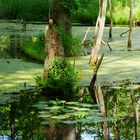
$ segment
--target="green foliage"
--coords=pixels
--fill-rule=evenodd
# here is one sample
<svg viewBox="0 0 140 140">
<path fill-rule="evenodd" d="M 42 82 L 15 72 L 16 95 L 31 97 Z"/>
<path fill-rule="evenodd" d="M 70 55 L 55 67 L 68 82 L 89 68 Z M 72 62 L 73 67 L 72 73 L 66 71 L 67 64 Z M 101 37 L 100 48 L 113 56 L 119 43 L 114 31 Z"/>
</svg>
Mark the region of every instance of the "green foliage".
<svg viewBox="0 0 140 140">
<path fill-rule="evenodd" d="M 24 42 L 22 47 L 25 54 L 27 54 L 30 58 L 40 61 L 44 61 L 45 57 L 44 44 L 44 37 L 43 33 L 41 33 L 35 36 L 32 36 L 31 39 Z"/>
<path fill-rule="evenodd" d="M 66 56 L 81 56 L 82 54 L 82 50 L 80 42 L 80 40 L 72 37 L 72 36 L 65 34 L 67 33 L 62 32 L 62 41 L 64 49 Z"/>
<path fill-rule="evenodd" d="M 1 49 L 4 49 L 8 48 L 9 43 L 10 41 L 9 36 L 5 36 L 4 35 L 0 36 L 0 45 Z"/>
<path fill-rule="evenodd" d="M 134 19 L 138 20 L 139 22 L 140 20 L 140 12 L 139 8 L 140 10 L 140 5 L 138 5 L 134 10 Z"/>
<path fill-rule="evenodd" d="M 89 1 L 85 0 L 80 1 L 82 0 L 75 0 L 75 3 L 73 12 L 72 16 L 73 14 L 73 20 L 74 22 L 83 23 L 95 24 L 96 22 L 96 21 L 98 14 L 99 9 L 98 2 L 99 1 L 93 0 L 87 0 Z"/>
<path fill-rule="evenodd" d="M 118 5 L 114 7 L 113 12 L 113 20 L 115 24 L 121 24 L 125 25 L 128 24 L 129 20 L 129 7 L 122 7 L 121 4 L 118 4 Z"/>
<path fill-rule="evenodd" d="M 39 118 L 38 117 L 38 111 L 37 109 L 32 107 L 37 101 L 39 97 L 37 93 L 34 93 L 34 91 L 28 90 L 26 91 L 20 91 L 19 93 L 15 93 L 7 94 L 6 95 L 2 94 L 0 100 L 0 117 L 2 117 L 2 122 L 0 122 L 1 129 L 0 134 L 1 135 L 5 135 L 9 136 L 9 131 L 13 131 L 16 130 L 15 135 L 16 137 L 20 137 L 20 139 L 39 139 L 40 136 L 41 138 L 43 131 L 41 134 L 40 127 L 41 129 L 40 122 L 43 119 Z M 4 102 L 3 100 L 4 98 Z"/>
<path fill-rule="evenodd" d="M 116 83 L 113 85 L 115 86 L 110 88 L 110 86 L 104 87 L 103 93 L 108 117 L 111 116 L 115 119 L 107 124 L 109 124 L 109 128 L 113 130 L 116 126 L 116 129 L 117 131 L 114 131 L 114 134 L 118 131 L 119 135 L 120 136 L 124 139 L 133 139 L 133 137 L 134 131 L 133 133 L 134 127 L 134 112 L 136 108 L 138 100 L 139 99 L 137 95 L 138 95 L 140 89 L 139 88 L 135 90 L 135 84 L 133 85 L 129 80 L 119 81 L 119 83 L 120 84 Z M 133 104 L 132 101 L 132 97 L 130 96 L 133 96 Z"/>
<path fill-rule="evenodd" d="M 73 39 L 72 35 L 65 32 L 64 29 L 63 29 L 60 27 L 56 27 L 56 29 L 55 27 L 56 31 L 61 33 L 62 37 L 62 42 L 64 49 L 65 55 L 68 56 L 81 56 L 83 54 L 82 51 L 81 44 L 80 43 L 80 39 L 74 38 Z"/>
<path fill-rule="evenodd" d="M 52 4 L 48 3 L 53 1 L 49 0 L 0 0 L 0 18 L 15 19 L 22 19 L 30 21 L 34 20 L 37 21 L 48 21 L 49 10 L 49 6 Z M 97 0 L 71 0 L 61 0 L 61 2 L 63 5 L 66 11 L 72 14 L 72 20 L 73 22 L 89 24 L 95 24 L 98 15 L 99 9 L 99 1 Z M 128 23 L 129 7 L 130 2 L 127 0 L 112 0 L 113 14 L 113 19 L 115 24 L 126 24 Z M 134 16 L 139 20 L 140 20 L 139 11 L 140 4 L 140 0 L 135 0 L 134 12 Z M 109 14 L 107 14 L 107 18 L 106 23 L 109 23 Z M 53 7 L 50 8 L 53 9 Z"/>
<path fill-rule="evenodd" d="M 15 19 L 20 18 L 18 19 L 24 18 L 22 19 L 30 21 L 33 20 L 46 21 L 47 17 L 48 19 L 48 14 L 49 4 L 48 0 L 0 0 L 0 17 L 5 18 L 11 19 Z"/>
<path fill-rule="evenodd" d="M 48 76 L 47 80 L 44 79 L 40 77 L 36 77 L 36 79 L 37 87 L 43 91 L 44 92 L 45 92 L 48 97 L 53 98 L 69 99 L 69 101 L 71 97 L 72 99 L 73 94 L 75 91 L 76 84 L 78 79 L 78 75 L 70 64 L 67 63 L 64 59 L 60 58 L 55 58 L 54 62 L 52 62 L 51 69 L 50 68 L 48 72 Z"/>
</svg>

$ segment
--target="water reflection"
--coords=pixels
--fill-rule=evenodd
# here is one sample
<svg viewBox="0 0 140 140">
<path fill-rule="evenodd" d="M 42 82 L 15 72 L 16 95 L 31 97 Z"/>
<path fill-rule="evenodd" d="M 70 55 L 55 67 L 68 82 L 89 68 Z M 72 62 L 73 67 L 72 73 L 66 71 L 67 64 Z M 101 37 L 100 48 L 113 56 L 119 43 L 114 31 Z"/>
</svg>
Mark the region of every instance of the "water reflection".
<svg viewBox="0 0 140 140">
<path fill-rule="evenodd" d="M 3 135 L 9 136 L 12 140 L 15 139 L 32 139 L 37 138 L 37 139 L 41 137 L 41 132 L 40 134 L 41 129 L 40 124 L 40 118 L 38 118 L 37 113 L 38 112 L 37 109 L 31 107 L 36 102 L 38 94 L 30 92 L 24 92 L 26 91 L 22 92 L 21 91 L 19 99 L 15 101 L 10 98 L 6 101 L 5 99 L 5 103 L 1 104 L 0 109 L 0 111 L 2 115 L 2 121 L 1 125 L 2 129 L 1 128 L 0 134 Z M 6 98 L 6 96 L 12 96 L 10 95 L 3 95 L 3 98 Z"/>
<path fill-rule="evenodd" d="M 99 106 L 93 105 L 93 101 L 87 87 L 80 87 L 80 97 L 78 96 L 76 100 L 79 102 L 52 101 L 47 101 L 39 95 L 39 93 L 32 91 L 22 91 L 21 93 L 7 94 L 1 94 L 0 99 L 0 139 L 4 140 L 7 136 L 13 139 L 22 139 L 28 140 L 32 139 L 43 140 L 48 138 L 52 139 L 52 135 L 56 139 L 67 138 L 71 139 L 88 140 L 92 139 L 96 140 L 100 140 L 104 139 L 104 128 L 103 126 L 104 120 L 102 117 L 102 113 L 98 113 L 102 106 L 106 109 L 106 113 L 107 117 L 106 120 L 108 131 L 108 138 L 111 140 L 127 140 L 140 139 L 140 133 L 139 135 L 140 125 L 139 119 L 140 99 L 140 90 L 139 85 L 136 89 L 134 86 L 126 84 L 118 87 L 111 87 L 104 86 L 96 88 L 101 95 L 102 91 L 104 106 L 98 105 Z M 99 122 L 99 117 L 101 118 Z M 85 115 L 84 113 L 88 113 Z"/>
<path fill-rule="evenodd" d="M 8 35 L 1 35 L 0 38 L 0 58 L 21 58 L 21 47 L 23 40 L 22 36 L 21 36 L 18 34 L 12 33 L 14 34 Z"/>
</svg>

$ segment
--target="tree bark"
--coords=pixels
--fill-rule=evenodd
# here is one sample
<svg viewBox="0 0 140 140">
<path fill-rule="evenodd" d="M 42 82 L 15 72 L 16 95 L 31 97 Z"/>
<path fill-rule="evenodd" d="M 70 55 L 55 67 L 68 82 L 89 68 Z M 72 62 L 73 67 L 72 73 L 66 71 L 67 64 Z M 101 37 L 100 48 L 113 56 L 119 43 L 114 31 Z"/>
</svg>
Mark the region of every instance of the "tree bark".
<svg viewBox="0 0 140 140">
<path fill-rule="evenodd" d="M 90 59 L 89 63 L 92 65 L 95 65 L 97 63 L 99 50 L 100 50 L 101 42 L 102 41 L 104 28 L 106 16 L 107 1 L 108 0 L 102 0 L 101 3 L 101 10 L 99 12 L 99 16 L 100 14 L 98 21 L 99 19 L 99 29 L 97 35 L 97 37 L 95 37 L 95 41 L 94 41 L 92 50 Z"/>
<path fill-rule="evenodd" d="M 46 27 L 45 32 L 45 50 L 46 56 L 44 64 L 44 77 L 46 80 L 48 76 L 48 72 L 55 57 L 64 57 L 64 51 L 62 43 L 62 37 L 60 32 L 56 32 L 53 24 L 53 20 L 51 18 L 49 21 L 49 25 Z"/>
<path fill-rule="evenodd" d="M 61 30 L 62 30 L 63 33 L 62 38 L 63 42 L 67 42 L 64 47 L 64 45 L 63 45 L 65 53 L 66 57 L 67 56 L 71 55 L 71 52 L 66 49 L 71 48 L 72 44 L 71 37 L 72 37 L 71 32 L 71 11 L 73 7 L 74 0 L 54 0 L 54 24 Z M 65 38 L 63 37 L 66 36 Z"/>
<path fill-rule="evenodd" d="M 133 0 L 130 0 L 130 9 L 129 22 L 129 29 L 128 40 L 127 47 L 128 51 L 130 51 L 132 47 L 132 41 L 131 36 L 132 32 L 133 18 Z"/>
<path fill-rule="evenodd" d="M 74 0 L 65 0 L 65 3 L 64 0 L 54 0 L 54 23 L 59 27 L 63 29 L 64 29 L 65 33 L 69 34 L 70 36 L 71 34 L 71 8 L 72 10 Z"/>
<path fill-rule="evenodd" d="M 98 61 L 98 62 L 94 70 L 92 79 L 90 83 L 90 86 L 93 87 L 94 87 L 94 85 L 96 81 L 97 73 L 103 59 L 104 55 L 105 54 L 102 54 L 99 60 Z"/>
<path fill-rule="evenodd" d="M 100 15 L 101 9 L 101 0 L 99 0 L 99 11 L 98 16 L 96 22 L 94 34 L 94 38 L 98 37 L 97 36 L 99 24 Z"/>
</svg>

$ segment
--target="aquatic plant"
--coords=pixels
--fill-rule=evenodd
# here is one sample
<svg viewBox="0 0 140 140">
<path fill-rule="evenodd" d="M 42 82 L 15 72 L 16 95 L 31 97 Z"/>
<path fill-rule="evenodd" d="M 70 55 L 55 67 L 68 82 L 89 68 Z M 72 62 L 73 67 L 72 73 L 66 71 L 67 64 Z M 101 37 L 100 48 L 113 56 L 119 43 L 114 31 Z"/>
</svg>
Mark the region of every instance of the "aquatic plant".
<svg viewBox="0 0 140 140">
<path fill-rule="evenodd" d="M 61 58 L 55 58 L 54 62 L 52 63 L 51 68 L 48 73 L 48 77 L 47 80 L 42 78 L 43 77 L 37 76 L 36 79 L 37 88 L 42 90 L 42 92 L 46 94 L 49 98 L 57 98 L 69 100 L 72 98 L 73 94 L 75 91 L 76 84 L 78 79 L 78 74 L 74 69 L 65 59 Z"/>
</svg>

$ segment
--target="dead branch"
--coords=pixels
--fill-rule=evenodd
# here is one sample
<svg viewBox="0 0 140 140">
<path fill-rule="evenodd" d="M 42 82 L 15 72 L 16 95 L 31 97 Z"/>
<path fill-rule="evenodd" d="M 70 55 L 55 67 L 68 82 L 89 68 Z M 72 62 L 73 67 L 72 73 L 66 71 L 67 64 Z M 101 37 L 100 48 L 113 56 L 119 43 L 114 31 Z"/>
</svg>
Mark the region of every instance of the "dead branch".
<svg viewBox="0 0 140 140">
<path fill-rule="evenodd" d="M 85 41 L 87 37 L 88 33 L 90 29 L 90 27 L 88 27 L 88 28 L 83 39 L 81 43 L 81 45 L 84 44 Z"/>
<path fill-rule="evenodd" d="M 90 29 L 90 27 L 88 27 L 88 28 L 81 43 L 82 47 L 82 49 L 85 55 L 87 55 L 87 51 L 86 50 L 83 46 L 84 43 L 87 37 L 88 33 Z"/>
<path fill-rule="evenodd" d="M 103 39 L 101 42 L 108 47 L 111 52 L 112 50 L 112 49 L 108 42 L 105 42 Z"/>
<path fill-rule="evenodd" d="M 120 37 L 124 36 L 122 35 L 125 34 L 130 31 L 130 29 L 126 31 L 121 33 L 120 36 Z"/>
<path fill-rule="evenodd" d="M 90 83 L 90 86 L 93 87 L 95 83 L 97 75 L 98 70 L 100 66 L 104 56 L 104 54 L 102 54 L 95 67 L 92 79 Z"/>
</svg>

